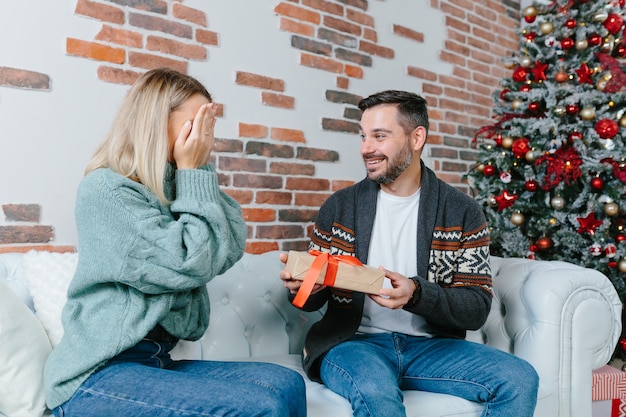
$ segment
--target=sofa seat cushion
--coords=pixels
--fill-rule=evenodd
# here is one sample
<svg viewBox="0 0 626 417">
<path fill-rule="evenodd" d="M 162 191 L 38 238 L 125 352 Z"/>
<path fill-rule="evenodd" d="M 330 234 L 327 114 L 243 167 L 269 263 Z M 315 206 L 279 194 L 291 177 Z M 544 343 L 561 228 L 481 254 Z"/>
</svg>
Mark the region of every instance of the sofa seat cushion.
<svg viewBox="0 0 626 417">
<path fill-rule="evenodd" d="M 302 375 L 306 384 L 307 406 L 307 415 L 316 416 L 352 417 L 352 412 L 349 402 L 337 394 L 328 389 L 322 384 L 309 380 L 303 371 L 300 360 L 300 355 L 293 354 L 237 358 L 232 360 L 245 362 L 256 361 L 274 363 L 296 371 Z M 449 395 L 415 391 L 404 391 L 404 403 L 407 409 L 407 417 L 479 417 L 484 409 L 481 404 L 468 401 L 461 398 Z"/>
</svg>

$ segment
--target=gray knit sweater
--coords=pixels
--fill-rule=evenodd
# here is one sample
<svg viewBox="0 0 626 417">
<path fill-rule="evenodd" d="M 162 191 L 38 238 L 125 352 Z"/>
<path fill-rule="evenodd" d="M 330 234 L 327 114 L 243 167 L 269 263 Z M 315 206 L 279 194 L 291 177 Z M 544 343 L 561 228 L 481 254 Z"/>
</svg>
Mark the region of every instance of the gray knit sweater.
<svg viewBox="0 0 626 417">
<path fill-rule="evenodd" d="M 467 330 L 477 329 L 484 323 L 490 310 L 492 296 L 491 287 L 491 271 L 489 263 L 489 239 L 487 223 L 481 208 L 476 201 L 438 179 L 435 174 L 422 163 L 422 175 L 417 240 L 418 251 L 415 256 L 418 275 L 410 278 L 417 280 L 421 287 L 421 294 L 416 304 L 406 310 L 423 316 L 438 337 L 464 338 Z M 358 183 L 335 193 L 321 207 L 314 228 L 310 248 L 329 252 L 333 254 L 353 255 L 366 265 L 374 220 L 379 186 L 367 178 Z M 319 359 L 333 346 L 352 337 L 358 329 L 363 312 L 364 294 L 332 288 L 328 288 L 311 296 L 302 309 L 308 311 L 317 310 L 327 303 L 327 309 L 323 318 L 311 328 L 306 338 L 303 356 L 303 366 L 310 378 L 319 381 Z"/>
<path fill-rule="evenodd" d="M 204 334 L 209 322 L 209 301 L 205 283 L 229 268 L 243 255 L 247 230 L 238 204 L 218 188 L 217 176 L 211 164 L 198 169 L 174 171 L 170 165 L 166 180 L 166 194 L 174 200 L 169 206 L 163 205 L 148 188 L 108 169 L 98 169 L 87 175 L 79 186 L 76 204 L 79 261 L 68 291 L 68 300 L 61 315 L 65 334 L 47 360 L 44 375 L 47 404 L 52 409 L 68 400 L 83 382 L 109 359 L 138 343 L 156 324 L 160 324 L 171 334 L 181 339 L 197 340 Z"/>
</svg>

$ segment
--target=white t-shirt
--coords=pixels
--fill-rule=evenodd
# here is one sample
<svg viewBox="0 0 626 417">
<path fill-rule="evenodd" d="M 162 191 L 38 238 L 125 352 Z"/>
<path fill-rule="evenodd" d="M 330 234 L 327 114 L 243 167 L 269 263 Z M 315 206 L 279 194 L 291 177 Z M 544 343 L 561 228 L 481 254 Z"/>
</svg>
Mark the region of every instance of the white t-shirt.
<svg viewBox="0 0 626 417">
<path fill-rule="evenodd" d="M 420 190 L 408 197 L 400 197 L 389 194 L 381 190 L 379 194 L 369 250 L 368 265 L 375 267 L 382 266 L 388 270 L 397 272 L 407 277 L 417 276 L 417 266 L 416 262 L 417 244 L 418 217 Z M 423 336 L 430 336 L 429 327 L 423 317 L 406 311 L 402 309 L 391 309 L 379 306 L 366 295 L 362 320 L 358 331 L 365 333 L 396 332 L 410 335 Z M 391 281 L 385 277 L 383 287 L 391 289 Z"/>
</svg>

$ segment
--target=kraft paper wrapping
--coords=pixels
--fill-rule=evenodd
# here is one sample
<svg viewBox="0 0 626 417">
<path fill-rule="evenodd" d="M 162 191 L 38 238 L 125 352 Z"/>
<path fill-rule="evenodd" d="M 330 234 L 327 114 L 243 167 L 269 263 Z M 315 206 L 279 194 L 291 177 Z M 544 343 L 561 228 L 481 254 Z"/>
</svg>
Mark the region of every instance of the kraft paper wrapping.
<svg viewBox="0 0 626 417">
<path fill-rule="evenodd" d="M 332 287 L 378 295 L 383 284 L 384 276 L 384 271 L 365 265 L 358 266 L 339 261 L 335 281 Z M 307 252 L 297 251 L 289 251 L 286 266 L 286 270 L 290 272 L 293 278 L 300 280 L 304 280 L 306 274 L 316 257 Z M 326 264 L 322 269 L 317 278 L 315 283 L 323 284 L 327 268 Z"/>
</svg>

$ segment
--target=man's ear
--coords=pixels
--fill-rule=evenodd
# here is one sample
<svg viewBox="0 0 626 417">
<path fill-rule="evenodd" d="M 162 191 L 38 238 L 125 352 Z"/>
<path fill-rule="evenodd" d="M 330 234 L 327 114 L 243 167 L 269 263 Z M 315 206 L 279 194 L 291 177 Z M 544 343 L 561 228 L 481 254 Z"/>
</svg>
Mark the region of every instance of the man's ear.
<svg viewBox="0 0 626 417">
<path fill-rule="evenodd" d="M 416 151 L 421 150 L 424 146 L 426 142 L 427 138 L 427 132 L 426 128 L 422 126 L 417 126 L 411 133 L 411 139 L 413 146 L 413 150 Z"/>
</svg>

